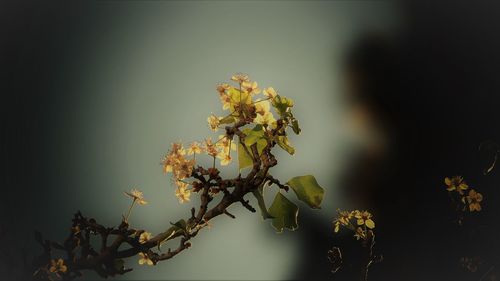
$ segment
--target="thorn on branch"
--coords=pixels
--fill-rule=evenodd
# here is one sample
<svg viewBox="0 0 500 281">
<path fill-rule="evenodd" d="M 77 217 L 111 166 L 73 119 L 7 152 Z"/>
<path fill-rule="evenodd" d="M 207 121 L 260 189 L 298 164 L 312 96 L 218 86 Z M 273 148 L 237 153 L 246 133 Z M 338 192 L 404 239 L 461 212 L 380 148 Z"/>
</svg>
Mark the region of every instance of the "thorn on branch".
<svg viewBox="0 0 500 281">
<path fill-rule="evenodd" d="M 240 201 L 245 208 L 249 210 L 249 211 L 253 213 L 256 212 L 256 209 L 254 208 L 250 205 L 248 200 L 245 200 L 244 199 L 240 200 Z"/>
<path fill-rule="evenodd" d="M 224 214 L 225 214 L 231 218 L 234 219 L 236 218 L 234 215 L 230 213 L 226 210 L 224 210 Z"/>
</svg>

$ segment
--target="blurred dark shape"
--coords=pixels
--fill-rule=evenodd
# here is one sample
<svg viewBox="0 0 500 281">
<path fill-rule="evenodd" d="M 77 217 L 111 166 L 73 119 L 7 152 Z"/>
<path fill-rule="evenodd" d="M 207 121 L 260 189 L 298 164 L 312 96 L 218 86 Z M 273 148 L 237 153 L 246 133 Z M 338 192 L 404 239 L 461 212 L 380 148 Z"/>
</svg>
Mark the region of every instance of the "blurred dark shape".
<svg viewBox="0 0 500 281">
<path fill-rule="evenodd" d="M 354 112 L 353 117 L 375 132 L 377 137 L 359 153 L 353 166 L 348 168 L 340 189 L 354 208 L 368 209 L 375 215 L 377 248 L 384 256 L 384 261 L 370 268 L 369 280 L 478 280 L 496 275 L 500 266 L 500 245 L 498 220 L 500 192 L 499 172 L 494 168 L 484 176 L 485 165 L 478 147 L 485 140 L 500 142 L 500 107 L 498 71 L 500 67 L 500 25 L 495 24 L 500 17 L 500 8 L 485 5 L 433 3 L 430 7 L 423 1 L 408 4 L 401 9 L 404 19 L 403 32 L 395 36 L 376 33 L 365 34 L 356 41 L 346 55 L 345 73 L 347 89 L 346 96 Z M 314 215 L 303 213 L 301 219 L 303 240 L 302 257 L 295 276 L 300 279 L 327 280 L 360 280 L 359 272 L 361 251 L 351 236 L 334 235 L 331 225 L 317 220 Z M 461 227 L 453 222 L 455 216 L 443 183 L 445 176 L 463 175 L 470 187 L 484 194 L 483 210 L 467 217 Z M 343 267 L 334 275 L 323 269 L 327 251 L 334 246 L 342 247 Z M 465 256 L 479 257 L 484 261 L 475 272 L 464 272 L 459 260 Z"/>
</svg>

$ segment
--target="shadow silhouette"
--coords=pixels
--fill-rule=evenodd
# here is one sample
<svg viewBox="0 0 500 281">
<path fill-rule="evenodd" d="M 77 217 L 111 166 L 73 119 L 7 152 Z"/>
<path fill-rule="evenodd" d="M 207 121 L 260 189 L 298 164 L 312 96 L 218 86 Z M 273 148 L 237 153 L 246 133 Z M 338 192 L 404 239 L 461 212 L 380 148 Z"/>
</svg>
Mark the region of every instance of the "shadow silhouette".
<svg viewBox="0 0 500 281">
<path fill-rule="evenodd" d="M 397 37 L 389 37 L 378 33 L 365 34 L 347 51 L 344 68 L 347 101 L 358 121 L 375 133 L 375 138 L 357 154 L 355 163 L 344 176 L 340 187 L 343 197 L 355 209 L 368 209 L 374 214 L 376 222 L 376 250 L 384 255 L 384 261 L 370 267 L 369 280 L 497 280 L 500 259 L 498 231 L 495 215 L 499 212 L 498 171 L 494 168 L 490 174 L 484 176 L 483 171 L 493 156 L 489 155 L 485 162 L 477 148 L 484 141 L 500 142 L 500 137 L 498 108 L 500 104 L 497 73 L 500 60 L 498 33 L 500 26 L 491 24 L 497 18 L 500 10 L 485 6 L 433 4 L 432 10 L 421 2 L 405 6 L 407 25 L 404 32 Z M 305 212 L 301 216 L 302 229 L 298 232 L 303 242 L 300 263 L 293 275 L 299 279 L 328 280 L 360 280 L 361 252 L 360 246 L 351 235 L 334 235 L 330 222 L 320 222 L 313 214 Z M 462 227 L 454 223 L 455 215 L 444 185 L 444 176 L 463 175 L 471 187 L 484 194 L 483 210 L 467 217 Z M 326 252 L 335 244 L 343 249 L 343 267 L 338 273 L 331 274 Z M 477 257 L 481 260 L 476 272 L 468 272 L 459 262 L 464 257 Z"/>
</svg>

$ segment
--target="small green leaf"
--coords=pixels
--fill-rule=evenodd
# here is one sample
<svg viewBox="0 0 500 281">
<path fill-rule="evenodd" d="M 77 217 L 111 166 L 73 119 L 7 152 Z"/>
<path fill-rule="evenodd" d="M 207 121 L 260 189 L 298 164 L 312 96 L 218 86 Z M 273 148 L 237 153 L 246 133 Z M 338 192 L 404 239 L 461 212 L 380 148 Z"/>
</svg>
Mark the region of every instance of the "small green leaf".
<svg viewBox="0 0 500 281">
<path fill-rule="evenodd" d="M 293 117 L 292 124 L 292 128 L 295 134 L 300 134 L 301 130 L 301 128 L 299 126 L 298 120 L 294 118 Z"/>
<path fill-rule="evenodd" d="M 261 214 L 264 220 L 267 219 L 273 218 L 273 216 L 269 214 L 268 209 L 267 211 L 266 205 L 264 199 L 264 183 L 257 188 L 257 189 L 252 191 L 253 195 L 256 197 L 258 204 L 259 207 L 261 211 Z"/>
<path fill-rule="evenodd" d="M 272 104 L 273 106 L 277 111 L 280 115 L 280 116 L 284 117 L 286 114 L 288 110 L 288 108 L 293 107 L 294 103 L 292 99 L 287 98 L 283 96 L 278 95 L 272 100 Z"/>
<path fill-rule="evenodd" d="M 246 135 L 245 140 L 244 142 L 247 147 L 249 147 L 264 137 L 264 131 L 262 125 L 258 124 L 251 130 L 247 129 L 243 130 L 244 134 Z"/>
<path fill-rule="evenodd" d="M 177 227 L 178 229 L 186 231 L 187 225 L 186 221 L 183 219 L 180 220 L 175 223 L 171 223 L 171 225 Z"/>
<path fill-rule="evenodd" d="M 288 181 L 287 184 L 289 186 L 293 189 L 296 194 L 298 199 L 306 203 L 312 208 L 319 209 L 324 195 L 324 190 L 317 182 L 314 176 L 310 175 L 306 175 L 302 176 L 295 177 Z"/>
<path fill-rule="evenodd" d="M 292 147 L 287 137 L 285 136 L 278 136 L 277 139 L 277 143 L 279 146 L 290 154 L 292 155 L 296 152 L 295 151 L 294 147 Z"/>
<path fill-rule="evenodd" d="M 286 228 L 293 230 L 297 229 L 298 227 L 297 219 L 298 215 L 298 207 L 279 192 L 278 192 L 269 210 L 269 214 L 274 217 L 272 223 L 273 227 L 280 233 L 283 232 L 283 229 Z"/>
<path fill-rule="evenodd" d="M 230 115 L 220 119 L 219 122 L 221 124 L 230 124 L 235 122 L 235 118 L 232 116 Z"/>
<path fill-rule="evenodd" d="M 253 165 L 253 161 L 251 156 L 246 152 L 242 144 L 240 142 L 238 145 L 238 152 L 239 170 L 241 170 L 247 167 L 251 167 Z M 260 155 L 266 146 L 267 145 L 267 141 L 266 140 L 262 138 L 257 141 L 257 149 L 259 153 Z M 250 151 L 250 149 L 247 145 L 248 150 Z"/>
</svg>

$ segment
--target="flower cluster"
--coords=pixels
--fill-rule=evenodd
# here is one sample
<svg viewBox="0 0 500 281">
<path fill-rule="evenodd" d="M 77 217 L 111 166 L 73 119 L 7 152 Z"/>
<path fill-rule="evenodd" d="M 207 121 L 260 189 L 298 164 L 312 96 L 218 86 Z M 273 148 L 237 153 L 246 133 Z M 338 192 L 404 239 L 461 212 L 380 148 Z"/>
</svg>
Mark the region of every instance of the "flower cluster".
<svg viewBox="0 0 500 281">
<path fill-rule="evenodd" d="M 352 233 L 356 240 L 360 240 L 360 244 L 366 252 L 365 262 L 361 268 L 362 272 L 363 280 L 368 280 L 368 273 L 370 266 L 383 260 L 383 256 L 375 253 L 374 251 L 375 239 L 375 235 L 374 231 L 375 225 L 372 214 L 367 211 L 362 211 L 358 210 L 348 211 L 337 210 L 338 214 L 336 218 L 333 220 L 334 232 L 338 233 L 342 227 Z M 343 262 L 342 259 L 342 255 L 339 247 L 333 247 L 328 253 L 328 257 L 333 266 L 332 273 L 336 273 L 341 267 Z"/>
<path fill-rule="evenodd" d="M 261 90 L 256 81 L 250 81 L 248 75 L 242 74 L 235 74 L 230 79 L 238 84 L 234 86 L 226 83 L 219 84 L 216 88 L 221 102 L 223 110 L 230 110 L 229 114 L 223 117 L 218 117 L 212 114 L 208 119 L 209 126 L 213 131 L 217 131 L 221 125 L 231 123 L 232 121 L 245 120 L 248 122 L 253 122 L 261 125 L 267 128 L 270 127 L 276 128 L 277 121 L 274 115 L 271 111 L 271 103 L 275 107 L 282 103 L 282 97 L 280 97 L 274 88 L 270 87 Z M 289 99 L 284 98 L 288 103 L 288 107 L 293 106 L 293 102 Z M 263 97 L 256 97 L 262 93 Z"/>
<path fill-rule="evenodd" d="M 293 116 L 290 110 L 294 102 L 288 98 L 280 96 L 275 89 L 271 87 L 261 90 L 257 82 L 253 81 L 245 74 L 237 73 L 230 78 L 237 85 L 231 85 L 227 83 L 221 83 L 216 86 L 223 110 L 230 112 L 224 116 L 218 116 L 212 113 L 207 119 L 208 127 L 215 133 L 225 125 L 232 125 L 238 128 L 253 123 L 261 127 L 261 131 L 257 132 L 261 138 L 271 130 L 278 128 L 278 123 L 271 109 L 271 104 L 278 113 L 293 129 L 296 133 L 300 132 L 297 121 Z M 182 143 L 173 143 L 169 151 L 163 158 L 161 162 L 164 173 L 172 173 L 172 178 L 176 188 L 175 194 L 181 204 L 190 200 L 191 192 L 196 190 L 195 186 L 201 184 L 196 180 L 190 182 L 196 163 L 196 155 L 205 154 L 213 158 L 213 169 L 217 158 L 221 166 L 229 165 L 233 159 L 232 151 L 237 151 L 237 145 L 233 142 L 234 132 L 228 132 L 226 126 L 226 133 L 218 136 L 218 140 L 214 142 L 210 137 L 201 142 L 194 141 L 185 149 Z M 277 139 L 277 143 L 286 150 L 293 153 L 293 149 L 285 135 L 282 133 Z M 261 92 L 262 96 L 258 97 Z"/>
<path fill-rule="evenodd" d="M 35 266 L 38 270 L 35 274 L 42 280 L 46 280 L 48 275 L 56 273 L 68 281 L 81 276 L 83 270 L 93 270 L 103 278 L 124 274 L 133 269 L 125 267 L 125 258 L 136 256 L 140 265 L 155 265 L 159 262 L 170 259 L 191 247 L 191 239 L 197 236 L 201 229 L 211 226 L 211 220 L 220 215 L 226 215 L 231 218 L 236 218 L 227 209 L 234 204 L 239 204 L 251 212 L 258 212 L 245 196 L 252 195 L 256 198 L 263 218 L 271 220 L 274 228 L 281 233 L 284 229 L 297 230 L 299 207 L 285 196 L 291 189 L 297 199 L 316 209 L 320 207 L 324 194 L 324 190 L 312 175 L 297 176 L 284 183 L 271 175 L 271 168 L 277 165 L 278 161 L 271 150 L 277 146 L 292 155 L 296 151 L 288 139 L 289 127 L 297 135 L 301 130 L 291 110 L 294 104 L 292 100 L 280 95 L 272 87 L 261 89 L 257 83 L 244 74 L 236 74 L 231 77 L 233 85 L 226 83 L 219 84 L 216 88 L 225 114 L 218 115 L 212 114 L 207 118 L 209 128 L 215 132 L 220 131 L 214 142 L 211 137 L 185 145 L 179 142 L 173 143 L 161 162 L 163 172 L 171 174 L 172 183 L 176 186 L 175 195 L 181 204 L 188 201 L 195 194 L 199 195 L 200 206 L 191 208 L 191 216 L 169 224 L 165 231 L 153 235 L 149 232 L 133 227 L 129 220 L 133 206 L 147 204 L 142 192 L 136 189 L 123 193 L 132 200 L 130 206 L 119 225 L 110 227 L 99 224 L 92 218 L 86 218 L 79 212 L 74 216 L 70 234 L 62 244 L 42 239 L 41 233 L 36 240 L 44 247 L 44 252 Z M 218 165 L 223 167 L 232 163 L 236 151 L 239 171 L 234 178 L 222 178 Z M 371 215 L 357 212 L 354 216 L 360 228 L 374 228 Z M 264 198 L 264 188 L 279 188 L 270 207 L 267 207 Z M 63 250 L 67 255 L 66 259 L 55 261 L 51 258 L 53 249 Z M 164 251 L 160 246 L 174 239 L 178 241 L 178 246 Z M 210 168 L 197 164 L 201 157 L 208 157 L 213 160 Z M 99 235 L 102 239 L 89 239 L 95 235 Z M 90 245 L 98 243 L 102 245 Z"/>
<path fill-rule="evenodd" d="M 478 211 L 478 212 L 482 210 L 481 203 L 483 199 L 482 194 L 473 189 L 469 188 L 468 184 L 465 181 L 462 176 L 454 176 L 450 178 L 448 176 L 443 180 L 446 186 L 446 190 L 450 193 L 451 196 L 458 198 L 460 203 L 459 210 L 463 211 L 468 210 L 471 212 Z"/>
<path fill-rule="evenodd" d="M 372 219 L 372 214 L 367 211 L 361 211 L 357 210 L 351 211 L 344 211 L 338 210 L 338 216 L 333 221 L 335 233 L 339 232 L 341 226 L 354 232 L 354 236 L 357 240 L 361 239 L 365 240 L 370 236 L 367 234 L 373 234 L 371 230 L 375 228 L 375 223 Z"/>
</svg>

